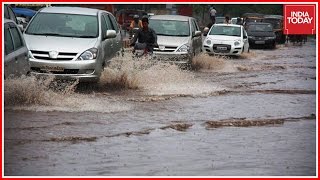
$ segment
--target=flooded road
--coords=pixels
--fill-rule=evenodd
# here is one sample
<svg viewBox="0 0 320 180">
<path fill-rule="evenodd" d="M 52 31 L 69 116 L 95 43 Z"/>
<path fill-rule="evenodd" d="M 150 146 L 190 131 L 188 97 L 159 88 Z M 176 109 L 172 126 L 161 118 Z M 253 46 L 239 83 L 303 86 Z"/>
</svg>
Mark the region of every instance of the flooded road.
<svg viewBox="0 0 320 180">
<path fill-rule="evenodd" d="M 317 133 L 316 110 L 316 46 L 314 38 L 307 42 L 303 46 L 279 45 L 275 50 L 261 49 L 254 49 L 239 58 L 219 57 L 201 55 L 194 60 L 194 71 L 182 70 L 173 65 L 151 64 L 143 60 L 136 62 L 132 61 L 129 55 L 117 58 L 105 70 L 99 84 L 95 86 L 84 84 L 71 83 L 58 91 L 51 80 L 37 80 L 31 77 L 4 81 L 5 108 L 4 113 L 4 176 L 11 176 L 316 176 L 316 137 Z"/>
</svg>

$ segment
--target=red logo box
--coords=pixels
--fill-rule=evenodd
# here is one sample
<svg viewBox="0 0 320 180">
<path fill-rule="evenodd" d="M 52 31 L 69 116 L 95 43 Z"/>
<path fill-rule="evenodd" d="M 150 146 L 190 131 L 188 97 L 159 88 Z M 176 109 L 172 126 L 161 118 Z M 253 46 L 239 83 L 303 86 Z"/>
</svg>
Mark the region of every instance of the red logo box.
<svg viewBox="0 0 320 180">
<path fill-rule="evenodd" d="M 284 34 L 315 34 L 316 32 L 316 6 L 314 5 L 308 5 L 298 4 L 300 5 L 294 4 L 296 5 L 284 5 Z"/>
</svg>

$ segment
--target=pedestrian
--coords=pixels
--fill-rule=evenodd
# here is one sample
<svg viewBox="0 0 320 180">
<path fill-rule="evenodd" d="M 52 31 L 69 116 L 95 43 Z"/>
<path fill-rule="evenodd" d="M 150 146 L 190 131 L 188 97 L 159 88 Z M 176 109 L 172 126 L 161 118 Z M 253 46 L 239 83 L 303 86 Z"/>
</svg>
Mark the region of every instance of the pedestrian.
<svg viewBox="0 0 320 180">
<path fill-rule="evenodd" d="M 230 24 L 231 23 L 230 18 L 229 16 L 225 16 L 224 24 L 225 23 L 226 24 Z"/>
<path fill-rule="evenodd" d="M 239 17 L 237 17 L 237 21 L 236 24 L 238 25 L 242 25 L 242 19 Z"/>
<path fill-rule="evenodd" d="M 139 20 L 139 15 L 135 15 L 134 14 L 133 19 L 129 27 L 129 38 L 131 39 L 134 33 L 135 34 L 137 30 L 138 29 L 142 28 L 142 22 L 143 21 Z"/>
<path fill-rule="evenodd" d="M 213 25 L 214 23 L 215 25 L 215 20 L 217 19 L 215 19 L 217 11 L 216 11 L 215 7 L 211 6 L 209 11 L 210 19 Z"/>
</svg>

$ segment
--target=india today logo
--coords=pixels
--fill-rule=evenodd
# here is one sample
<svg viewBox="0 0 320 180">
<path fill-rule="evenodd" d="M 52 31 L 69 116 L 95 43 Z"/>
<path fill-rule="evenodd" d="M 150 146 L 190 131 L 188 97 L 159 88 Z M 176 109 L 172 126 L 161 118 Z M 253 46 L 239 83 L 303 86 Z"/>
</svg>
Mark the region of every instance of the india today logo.
<svg viewBox="0 0 320 180">
<path fill-rule="evenodd" d="M 314 5 L 284 5 L 284 34 L 315 34 L 316 28 L 316 6 Z"/>
</svg>

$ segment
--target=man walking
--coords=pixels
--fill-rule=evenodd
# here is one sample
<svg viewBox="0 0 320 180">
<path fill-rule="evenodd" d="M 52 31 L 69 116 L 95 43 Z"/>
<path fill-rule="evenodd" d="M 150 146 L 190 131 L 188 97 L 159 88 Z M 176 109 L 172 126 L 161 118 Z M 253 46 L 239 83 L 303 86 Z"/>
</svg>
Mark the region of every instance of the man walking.
<svg viewBox="0 0 320 180">
<path fill-rule="evenodd" d="M 210 17 L 212 24 L 215 24 L 215 19 L 217 11 L 216 11 L 215 7 L 211 6 L 209 11 Z"/>
</svg>

